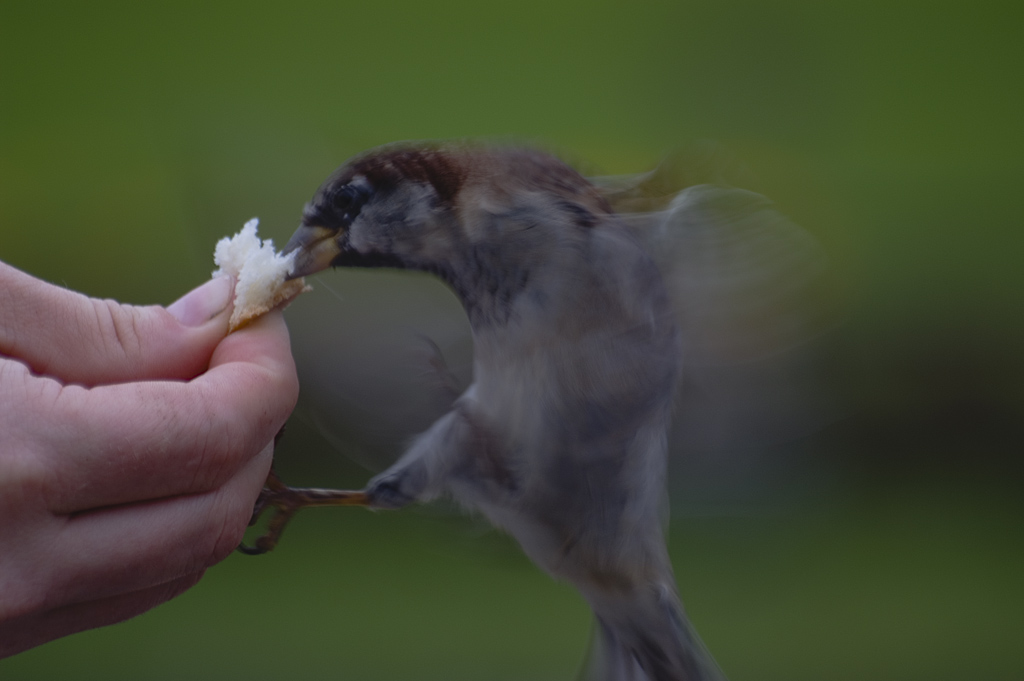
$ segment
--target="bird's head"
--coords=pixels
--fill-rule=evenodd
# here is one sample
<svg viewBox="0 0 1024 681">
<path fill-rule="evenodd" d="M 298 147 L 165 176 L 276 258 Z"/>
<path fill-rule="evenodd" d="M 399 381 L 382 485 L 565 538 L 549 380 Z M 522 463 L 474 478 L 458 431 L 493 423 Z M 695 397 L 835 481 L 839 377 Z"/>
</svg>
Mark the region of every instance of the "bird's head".
<svg viewBox="0 0 1024 681">
<path fill-rule="evenodd" d="M 381 148 L 353 159 L 333 173 L 304 208 L 301 225 L 284 248 L 284 254 L 297 251 L 291 277 L 305 276 L 333 266 L 429 268 L 433 250 L 446 245 L 456 232 L 453 228 L 455 201 L 467 173 L 457 154 L 425 146 Z"/>
<path fill-rule="evenodd" d="M 519 147 L 414 145 L 407 144 L 376 149 L 347 162 L 326 181 L 305 208 L 301 225 L 284 248 L 285 253 L 297 252 L 290 277 L 307 276 L 332 266 L 401 268 L 434 272 L 453 288 L 470 313 L 471 320 L 502 318 L 528 281 L 539 284 L 544 271 L 572 269 L 559 259 L 579 257 L 578 243 L 612 211 L 597 190 L 577 172 L 549 154 Z"/>
<path fill-rule="evenodd" d="M 328 178 L 304 209 L 302 222 L 283 252 L 298 251 L 291 277 L 307 276 L 332 266 L 386 266 L 432 270 L 437 260 L 477 243 L 507 241 L 509 235 L 539 226 L 548 230 L 592 225 L 610 210 L 595 188 L 568 166 L 548 154 L 526 149 L 463 145 L 446 147 L 422 144 L 402 144 L 372 150 L 347 162 Z"/>
</svg>

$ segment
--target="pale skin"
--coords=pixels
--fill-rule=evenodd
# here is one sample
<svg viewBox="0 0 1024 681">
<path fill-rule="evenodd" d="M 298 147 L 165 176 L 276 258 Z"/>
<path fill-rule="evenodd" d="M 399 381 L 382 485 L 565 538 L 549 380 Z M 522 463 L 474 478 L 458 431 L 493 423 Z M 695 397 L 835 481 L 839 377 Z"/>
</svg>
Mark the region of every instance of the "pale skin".
<svg viewBox="0 0 1024 681">
<path fill-rule="evenodd" d="M 240 542 L 271 464 L 274 437 L 296 404 L 298 385 L 286 326 L 279 310 L 227 336 L 232 280 L 210 281 L 167 307 L 135 307 L 89 297 L 48 284 L 0 262 L 0 658 L 71 633 L 131 618 L 193 587 L 209 566 L 225 558 Z"/>
</svg>

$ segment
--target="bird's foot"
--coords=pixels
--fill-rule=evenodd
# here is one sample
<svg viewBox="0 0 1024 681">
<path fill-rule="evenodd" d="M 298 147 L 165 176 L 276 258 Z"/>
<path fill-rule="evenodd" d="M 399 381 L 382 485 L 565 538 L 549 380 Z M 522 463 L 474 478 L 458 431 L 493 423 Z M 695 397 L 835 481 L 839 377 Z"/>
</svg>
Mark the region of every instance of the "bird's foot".
<svg viewBox="0 0 1024 681">
<path fill-rule="evenodd" d="M 263 489 L 256 502 L 249 525 L 253 526 L 267 507 L 273 507 L 274 512 L 269 521 L 267 530 L 250 546 L 243 543 L 237 548 L 240 552 L 250 555 L 258 555 L 272 550 L 276 545 L 287 523 L 297 511 L 304 507 L 317 506 L 366 506 L 370 504 L 368 495 L 362 491 L 355 491 L 309 488 L 291 488 L 284 484 L 272 469 Z"/>
</svg>

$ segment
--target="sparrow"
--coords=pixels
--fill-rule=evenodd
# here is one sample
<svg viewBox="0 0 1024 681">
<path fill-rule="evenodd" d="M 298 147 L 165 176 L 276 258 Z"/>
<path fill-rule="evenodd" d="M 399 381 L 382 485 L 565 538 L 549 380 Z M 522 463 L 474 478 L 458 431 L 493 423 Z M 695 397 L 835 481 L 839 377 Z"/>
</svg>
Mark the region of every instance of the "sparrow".
<svg viewBox="0 0 1024 681">
<path fill-rule="evenodd" d="M 432 273 L 451 288 L 463 305 L 473 334 L 473 379 L 448 412 L 414 440 L 399 460 L 358 491 L 289 488 L 272 475 L 257 504 L 253 520 L 266 508 L 275 508 L 268 531 L 248 552 L 272 550 L 289 518 L 302 506 L 353 505 L 393 509 L 446 496 L 513 536 L 531 560 L 554 578 L 572 583 L 594 611 L 597 634 L 586 670 L 588 678 L 604 681 L 693 681 L 725 678 L 697 635 L 682 606 L 665 542 L 667 439 L 680 367 L 680 332 L 659 268 L 627 219 L 613 209 L 608 193 L 550 154 L 527 148 L 480 145 L 398 144 L 375 149 L 350 160 L 329 177 L 305 207 L 300 225 L 283 250 L 294 254 L 293 279 L 334 267 L 397 268 Z"/>
</svg>

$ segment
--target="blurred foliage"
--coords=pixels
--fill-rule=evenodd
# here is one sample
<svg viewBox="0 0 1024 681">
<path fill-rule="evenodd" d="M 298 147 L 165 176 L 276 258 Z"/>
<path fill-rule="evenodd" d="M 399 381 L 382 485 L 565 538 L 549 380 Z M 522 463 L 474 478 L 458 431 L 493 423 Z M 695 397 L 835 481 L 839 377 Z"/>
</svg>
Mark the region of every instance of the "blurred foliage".
<svg viewBox="0 0 1024 681">
<path fill-rule="evenodd" d="M 832 378 L 846 406 L 845 418 L 801 444 L 809 460 L 828 461 L 835 475 L 810 507 L 778 517 L 682 518 L 672 536 L 684 596 L 700 629 L 733 679 L 1011 679 L 1024 675 L 1019 647 L 1022 508 L 1008 498 L 1022 478 L 1024 283 L 1021 179 L 1024 163 L 1021 10 L 1017 4 L 751 2 L 551 3 L 518 3 L 4 2 L 0 13 L 0 259 L 41 277 L 91 295 L 165 305 L 209 275 L 213 243 L 255 214 L 278 244 L 290 234 L 304 203 L 331 170 L 354 152 L 399 139 L 487 136 L 538 142 L 592 174 L 646 171 L 667 149 L 711 138 L 743 161 L 752 185 L 822 240 L 846 282 L 850 311 L 833 347 Z M 589 624 L 580 599 L 534 570 L 507 541 L 425 513 L 381 515 L 328 513 L 298 520 L 278 553 L 260 560 L 230 559 L 188 595 L 131 623 L 70 638 L 0 663 L 2 678 L 272 678 L 295 673 L 366 678 L 569 678 L 583 651 Z M 280 456 L 303 475 L 358 484 L 364 474 L 341 461 L 300 415 Z M 859 502 L 825 502 L 857 482 Z"/>
</svg>

